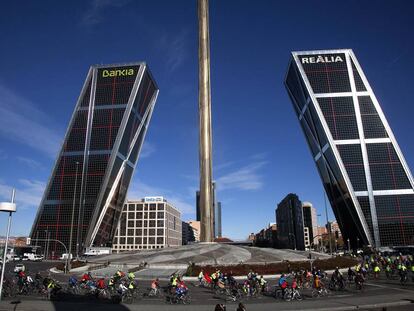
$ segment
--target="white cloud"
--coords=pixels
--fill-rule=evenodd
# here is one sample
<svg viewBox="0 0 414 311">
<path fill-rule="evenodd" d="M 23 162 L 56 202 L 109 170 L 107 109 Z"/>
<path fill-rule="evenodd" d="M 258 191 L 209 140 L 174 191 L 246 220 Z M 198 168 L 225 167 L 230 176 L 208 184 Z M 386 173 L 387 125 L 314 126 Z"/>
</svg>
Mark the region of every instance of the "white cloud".
<svg viewBox="0 0 414 311">
<path fill-rule="evenodd" d="M 42 166 L 39 162 L 32 159 L 25 157 L 19 156 L 18 155 L 17 160 L 24 164 L 30 168 L 34 169 L 38 169 L 42 168 Z"/>
<path fill-rule="evenodd" d="M 218 191 L 233 189 L 238 190 L 256 190 L 260 189 L 263 185 L 262 176 L 257 172 L 268 163 L 265 161 L 259 161 L 240 168 L 237 170 L 224 175 L 216 179 L 217 187 Z"/>
<path fill-rule="evenodd" d="M 33 103 L 17 95 L 0 84 L 0 132 L 4 137 L 14 141 L 28 146 L 34 149 L 42 152 L 53 158 L 55 157 L 61 141 L 60 135 L 56 134 L 56 130 L 50 127 L 50 120 L 48 116 L 36 108 Z"/>
<path fill-rule="evenodd" d="M 92 0 L 89 9 L 85 11 L 81 18 L 81 24 L 88 27 L 96 25 L 103 21 L 103 13 L 106 9 L 113 8 L 122 7 L 126 5 L 126 4 L 130 2 L 129 0 Z"/>
<path fill-rule="evenodd" d="M 165 34 L 163 35 L 158 42 L 158 47 L 165 56 L 166 66 L 170 74 L 180 67 L 185 60 L 188 56 L 188 38 L 189 34 L 188 30 L 185 29 L 173 35 Z"/>
<path fill-rule="evenodd" d="M 180 194 L 175 191 L 154 187 L 143 182 L 139 180 L 132 182 L 128 193 L 128 199 L 141 199 L 147 196 L 162 196 L 169 201 L 172 205 L 180 210 L 182 214 L 195 214 L 195 205 L 189 204 L 186 196 Z"/>
<path fill-rule="evenodd" d="M 2 181 L 0 181 L 0 197 L 2 201 L 10 201 L 12 189 L 14 187 L 16 190 L 16 200 L 17 208 L 20 209 L 36 208 L 39 206 L 45 187 L 45 183 L 37 180 L 20 179 L 18 185 L 12 187 L 12 186 L 8 185 Z"/>
<path fill-rule="evenodd" d="M 156 150 L 156 149 L 155 145 L 150 142 L 146 141 L 143 145 L 139 156 L 140 158 L 141 159 L 150 157 Z"/>
</svg>

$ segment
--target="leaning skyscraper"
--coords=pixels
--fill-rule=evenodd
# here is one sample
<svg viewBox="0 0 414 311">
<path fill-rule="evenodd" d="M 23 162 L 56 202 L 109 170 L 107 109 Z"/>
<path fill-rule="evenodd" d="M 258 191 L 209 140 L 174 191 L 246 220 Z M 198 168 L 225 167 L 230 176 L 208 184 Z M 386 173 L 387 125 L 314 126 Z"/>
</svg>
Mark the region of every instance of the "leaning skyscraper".
<svg viewBox="0 0 414 311">
<path fill-rule="evenodd" d="M 414 180 L 390 127 L 376 98 L 352 50 L 326 50 L 319 51 L 293 52 L 285 82 L 286 86 L 307 141 L 335 215 L 345 239 L 349 238 L 353 246 L 371 245 L 376 247 L 414 244 Z"/>
<path fill-rule="evenodd" d="M 83 248 L 91 246 L 109 246 L 114 235 L 130 183 L 152 114 L 158 93 L 158 88 L 146 64 L 142 63 L 91 66 L 76 105 L 54 167 L 43 196 L 31 232 L 31 238 L 36 240 L 36 244 L 47 248 L 49 254 L 58 255 L 66 251 L 59 241 L 69 249 L 71 243 L 73 253 L 80 253 Z"/>
</svg>

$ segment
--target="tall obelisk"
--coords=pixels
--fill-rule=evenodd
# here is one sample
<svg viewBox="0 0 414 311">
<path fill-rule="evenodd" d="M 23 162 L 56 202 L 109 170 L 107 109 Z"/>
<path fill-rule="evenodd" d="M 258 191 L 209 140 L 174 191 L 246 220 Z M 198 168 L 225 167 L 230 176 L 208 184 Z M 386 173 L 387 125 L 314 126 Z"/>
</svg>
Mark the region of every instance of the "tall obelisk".
<svg viewBox="0 0 414 311">
<path fill-rule="evenodd" d="M 210 71 L 210 53 L 209 30 L 209 7 L 208 0 L 198 0 L 199 41 L 199 132 L 200 181 L 200 232 L 200 242 L 212 242 L 214 234 L 213 221 L 214 214 L 213 209 L 212 184 L 212 136 L 211 113 Z"/>
</svg>

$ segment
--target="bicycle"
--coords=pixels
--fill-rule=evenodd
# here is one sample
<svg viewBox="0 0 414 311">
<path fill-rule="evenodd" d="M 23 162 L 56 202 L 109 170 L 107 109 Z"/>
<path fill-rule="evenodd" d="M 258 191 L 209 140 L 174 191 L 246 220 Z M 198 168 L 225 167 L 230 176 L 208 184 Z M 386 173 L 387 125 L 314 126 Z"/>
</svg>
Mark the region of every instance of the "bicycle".
<svg viewBox="0 0 414 311">
<path fill-rule="evenodd" d="M 295 288 L 287 288 L 285 292 L 284 299 L 285 301 L 289 301 L 294 300 L 301 301 L 303 299 L 299 291 Z"/>
<path fill-rule="evenodd" d="M 321 288 L 314 288 L 312 291 L 312 297 L 314 298 L 323 297 L 329 295 L 329 290 L 324 287 L 319 287 Z"/>
<path fill-rule="evenodd" d="M 161 297 L 163 296 L 163 292 L 161 291 L 159 287 L 155 288 L 150 288 L 148 293 L 147 296 L 150 297 Z"/>
<path fill-rule="evenodd" d="M 139 300 L 141 297 L 139 293 L 138 289 L 127 289 L 121 296 L 121 300 L 123 303 L 130 304 L 137 300 Z"/>
<path fill-rule="evenodd" d="M 337 291 L 342 290 L 346 287 L 345 282 L 343 279 L 339 279 L 337 280 L 332 280 L 330 281 L 328 286 L 330 290 Z"/>
<path fill-rule="evenodd" d="M 408 277 L 407 273 L 403 272 L 401 272 L 400 277 L 400 283 L 401 285 L 405 285 L 408 281 Z"/>
<path fill-rule="evenodd" d="M 180 304 L 178 303 L 186 304 L 190 304 L 191 302 L 191 297 L 188 293 L 180 294 L 175 293 L 175 294 L 166 299 L 171 303 L 169 304 Z"/>
</svg>

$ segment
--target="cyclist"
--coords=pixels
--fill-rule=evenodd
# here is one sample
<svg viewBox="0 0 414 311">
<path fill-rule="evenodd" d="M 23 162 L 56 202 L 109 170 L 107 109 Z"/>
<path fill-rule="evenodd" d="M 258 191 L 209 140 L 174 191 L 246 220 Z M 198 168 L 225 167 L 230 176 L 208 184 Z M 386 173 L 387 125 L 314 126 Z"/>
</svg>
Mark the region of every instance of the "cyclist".
<svg viewBox="0 0 414 311">
<path fill-rule="evenodd" d="M 348 281 L 350 282 L 352 281 L 355 274 L 354 271 L 350 268 L 352 267 L 349 267 L 348 271 L 347 275 L 348 273 Z"/>
<path fill-rule="evenodd" d="M 97 281 L 97 285 L 96 283 L 98 289 L 104 289 L 106 288 L 105 279 L 101 278 Z"/>
<path fill-rule="evenodd" d="M 259 281 L 260 288 L 262 293 L 265 292 L 266 288 L 267 281 L 264 278 L 262 274 L 261 276 L 260 276 L 258 281 Z"/>
<path fill-rule="evenodd" d="M 400 282 L 402 283 L 406 282 L 407 278 L 407 266 L 406 268 L 405 264 L 401 264 L 400 273 L 399 271 L 400 275 Z"/>
<path fill-rule="evenodd" d="M 114 274 L 113 278 L 115 283 L 116 283 L 120 280 L 125 276 L 125 273 L 119 270 Z"/>
<path fill-rule="evenodd" d="M 411 276 L 413 283 L 414 281 L 414 263 L 412 260 L 411 262 Z"/>
<path fill-rule="evenodd" d="M 202 281 L 204 276 L 203 270 L 202 269 L 198 275 L 199 285 L 202 285 Z"/>
<path fill-rule="evenodd" d="M 133 291 L 136 287 L 134 280 L 130 280 L 129 282 L 128 289 L 131 291 Z"/>
<path fill-rule="evenodd" d="M 210 277 L 211 277 L 212 282 L 215 289 L 217 286 L 218 280 L 218 276 L 216 272 L 213 272 Z"/>
<path fill-rule="evenodd" d="M 178 284 L 178 286 L 176 288 L 176 296 L 179 298 L 186 295 L 188 291 L 188 287 L 185 285 L 184 281 L 181 280 Z"/>
<path fill-rule="evenodd" d="M 130 281 L 135 280 L 135 275 L 132 271 L 128 273 L 128 278 Z"/>
<path fill-rule="evenodd" d="M 113 278 L 110 278 L 108 282 L 108 289 L 112 290 L 115 289 L 115 283 Z"/>
<path fill-rule="evenodd" d="M 153 280 L 152 279 L 151 286 L 151 292 L 154 296 L 155 295 L 158 293 L 159 287 L 159 279 L 157 278 Z"/>
<path fill-rule="evenodd" d="M 91 272 L 87 272 L 89 273 L 86 273 L 82 276 L 81 281 L 83 283 L 87 283 L 92 280 L 92 277 Z"/>
<path fill-rule="evenodd" d="M 118 293 L 122 296 L 128 291 L 128 289 L 124 284 L 123 282 L 120 282 L 118 289 Z"/>
<path fill-rule="evenodd" d="M 377 279 L 379 278 L 380 271 L 381 271 L 379 266 L 378 263 L 375 263 L 373 271 L 374 271 L 374 278 Z"/>
<path fill-rule="evenodd" d="M 76 286 L 78 282 L 76 278 L 77 277 L 71 276 L 69 279 L 68 283 L 70 288 L 72 288 Z"/>
<path fill-rule="evenodd" d="M 365 279 L 363 275 L 364 274 L 360 272 L 358 273 L 357 273 L 354 280 L 355 282 L 356 288 L 362 290 L 362 289 Z"/>
<path fill-rule="evenodd" d="M 285 292 L 288 284 L 287 282 L 286 275 L 284 274 L 282 274 L 279 280 L 278 284 L 282 291 L 282 297 L 286 296 L 285 295 Z"/>
</svg>

